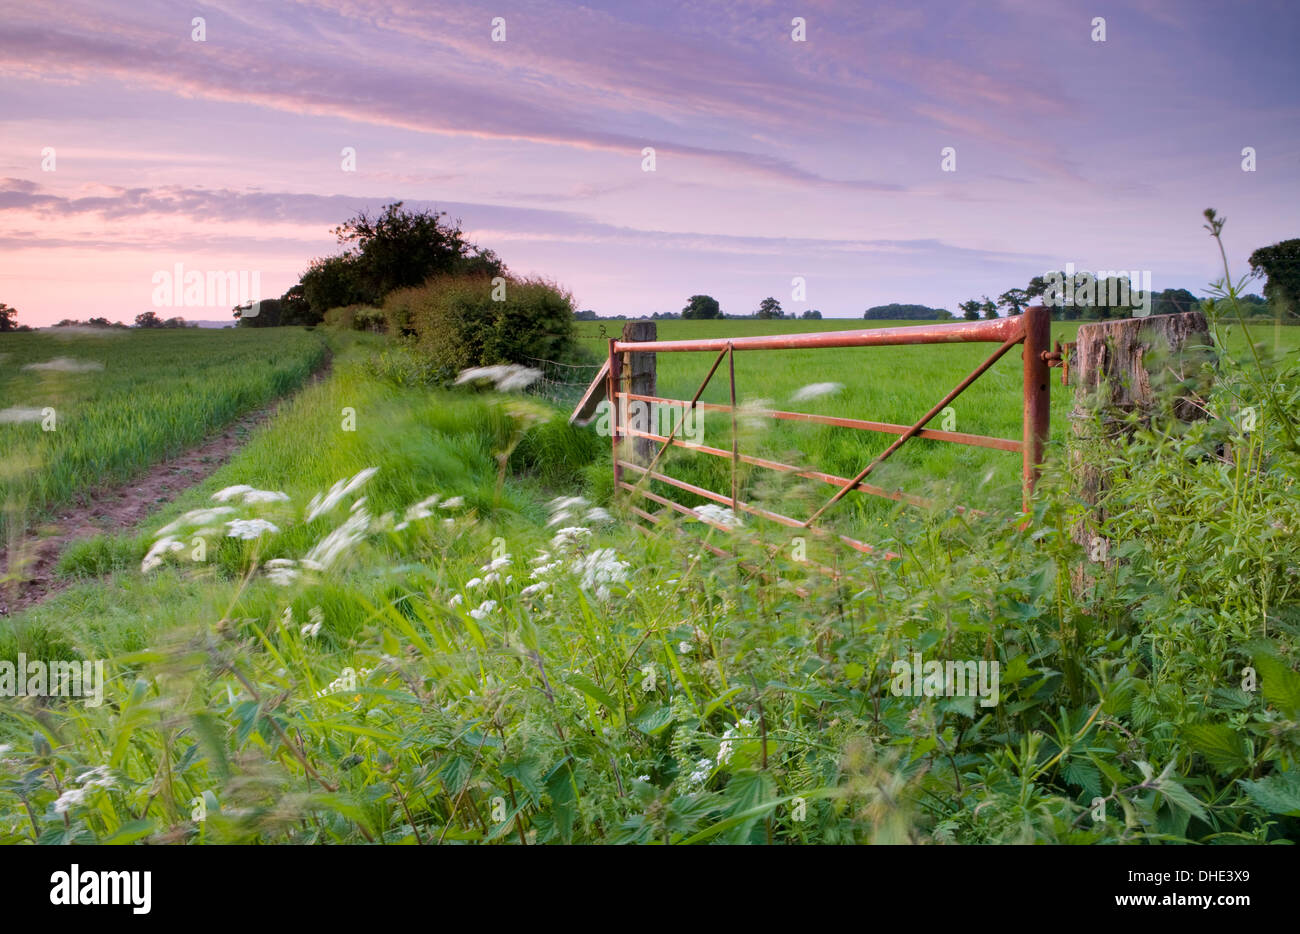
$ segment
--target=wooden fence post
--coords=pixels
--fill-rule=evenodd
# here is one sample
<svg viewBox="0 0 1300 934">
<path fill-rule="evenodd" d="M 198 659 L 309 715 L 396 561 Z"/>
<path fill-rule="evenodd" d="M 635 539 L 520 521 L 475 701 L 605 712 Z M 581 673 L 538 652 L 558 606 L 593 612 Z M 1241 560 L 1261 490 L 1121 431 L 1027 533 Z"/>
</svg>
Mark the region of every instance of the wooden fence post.
<svg viewBox="0 0 1300 934">
<path fill-rule="evenodd" d="M 656 354 L 652 352 L 630 352 L 625 355 L 626 362 L 623 371 L 629 393 L 638 395 L 657 396 Z M 630 402 L 623 416 L 623 423 L 649 433 L 656 433 L 657 421 L 654 417 L 655 408 L 648 402 Z M 624 326 L 622 340 L 626 342 L 638 342 L 653 341 L 657 340 L 657 324 L 653 321 L 629 321 Z M 655 455 L 660 443 L 644 438 L 635 438 L 629 453 L 637 463 L 648 464 Z"/>
<path fill-rule="evenodd" d="M 1109 556 L 1109 543 L 1099 535 L 1106 516 L 1097 503 L 1109 483 L 1103 469 L 1104 459 L 1097 454 L 1125 434 L 1128 416 L 1135 413 L 1148 421 L 1158 408 L 1161 391 L 1192 377 L 1213 348 L 1204 314 L 1188 313 L 1082 324 L 1067 368 L 1076 391 L 1071 415 L 1070 468 L 1076 491 L 1088 508 L 1072 530 L 1072 538 L 1085 549 L 1089 561 L 1072 575 L 1076 593 L 1081 593 L 1087 584 L 1086 566 L 1113 567 L 1114 559 Z M 1185 394 L 1174 402 L 1172 416 L 1184 422 L 1202 418 L 1207 414 Z"/>
</svg>

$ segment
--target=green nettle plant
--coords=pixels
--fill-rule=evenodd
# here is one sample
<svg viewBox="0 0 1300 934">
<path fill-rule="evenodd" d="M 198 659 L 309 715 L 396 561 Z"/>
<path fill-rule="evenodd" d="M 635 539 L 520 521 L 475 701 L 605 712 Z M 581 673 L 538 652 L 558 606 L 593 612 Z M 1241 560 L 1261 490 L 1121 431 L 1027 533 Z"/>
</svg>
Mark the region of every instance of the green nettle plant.
<svg viewBox="0 0 1300 934">
<path fill-rule="evenodd" d="M 1241 360 L 1225 350 L 1238 290 L 1225 276 L 1210 310 L 1218 356 L 1193 383 L 1207 418 L 1185 424 L 1158 412 L 1098 451 L 1111 476 L 1099 502 L 1109 560 L 1097 561 L 1070 534 L 1082 514 L 1064 458 L 1053 453 L 1031 518 L 936 509 L 893 518 L 876 531 L 877 553 L 848 556 L 754 527 L 730 538 L 724 509 L 638 533 L 619 505 L 564 495 L 538 511 L 499 508 L 503 465 L 526 448 L 532 471 L 559 445 L 519 439 L 558 430 L 511 409 L 510 395 L 448 395 L 437 407 L 488 406 L 472 456 L 486 491 L 473 502 L 437 491 L 414 505 L 392 500 L 379 473 L 362 472 L 304 505 L 247 487 L 232 521 L 249 536 L 221 546 L 225 599 L 206 617 L 111 659 L 105 704 L 11 698 L 0 717 L 0 842 L 381 843 L 1239 843 L 1295 840 L 1300 816 L 1300 675 L 1292 668 L 1300 631 L 1300 454 L 1294 446 L 1300 372 L 1252 345 Z M 996 700 L 895 690 L 896 665 L 916 658 L 998 663 Z M 152 573 L 197 577 L 155 543 Z"/>
</svg>

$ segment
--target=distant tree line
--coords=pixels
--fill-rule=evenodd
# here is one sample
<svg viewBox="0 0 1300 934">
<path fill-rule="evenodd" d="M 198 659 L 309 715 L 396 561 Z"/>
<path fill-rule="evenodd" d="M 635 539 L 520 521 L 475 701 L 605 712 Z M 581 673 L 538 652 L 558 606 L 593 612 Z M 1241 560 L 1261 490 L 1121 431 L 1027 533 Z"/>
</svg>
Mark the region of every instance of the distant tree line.
<svg viewBox="0 0 1300 934">
<path fill-rule="evenodd" d="M 1001 294 L 995 302 L 987 296 L 958 303 L 964 320 L 994 319 L 1003 311 L 1007 316 L 1020 315 L 1028 305 L 1039 304 L 1047 306 L 1056 320 L 1103 320 L 1133 317 L 1140 314 L 1163 315 L 1199 310 L 1201 300 L 1185 289 L 1170 288 L 1149 294 L 1139 289 L 1135 289 L 1127 276 L 1099 278 L 1091 272 L 1081 271 L 1070 274 L 1059 272 L 1033 278 L 1026 289 L 1012 289 Z M 1272 316 L 1274 312 L 1266 298 L 1248 293 L 1240 299 L 1245 314 L 1255 316 Z"/>
<path fill-rule="evenodd" d="M 997 317 L 998 309 L 1004 309 L 1008 315 L 1020 314 L 1026 306 L 1036 303 L 1047 305 L 1058 320 L 1100 320 L 1131 317 L 1138 313 L 1154 315 L 1176 314 L 1200 309 L 1200 300 L 1185 288 L 1169 288 L 1151 294 L 1134 285 L 1128 276 L 1122 273 L 1103 274 L 1086 271 L 1056 271 L 1032 278 L 1025 289 L 1010 289 L 993 302 L 986 296 L 961 303 L 959 307 L 966 319 Z M 1238 299 L 1243 311 L 1248 316 L 1300 319 L 1300 238 L 1283 241 L 1255 250 L 1248 259 L 1252 274 L 1265 278 L 1263 295 L 1247 294 Z"/>
<path fill-rule="evenodd" d="M 821 310 L 809 309 L 799 314 L 784 312 L 778 300 L 772 297 L 765 298 L 754 312 L 745 315 L 727 314 L 722 311 L 719 302 L 710 295 L 691 295 L 681 312 L 660 312 L 633 317 L 618 315 L 603 316 L 603 320 L 651 320 L 756 319 L 822 319 Z M 602 317 L 592 310 L 584 310 L 575 314 L 575 320 L 595 320 Z"/>
<path fill-rule="evenodd" d="M 136 316 L 133 325 L 127 325 L 120 321 L 111 321 L 103 317 L 93 317 L 84 321 L 76 319 L 65 318 L 56 323 L 53 327 L 83 327 L 105 329 L 128 329 L 132 327 L 142 329 L 166 329 L 195 328 L 199 327 L 198 322 L 191 322 L 179 317 L 161 319 L 154 311 L 147 311 Z"/>
<path fill-rule="evenodd" d="M 893 304 L 874 306 L 866 310 L 863 315 L 863 319 L 874 320 L 942 320 L 954 318 L 953 313 L 946 309 L 934 308 L 919 304 Z"/>
<path fill-rule="evenodd" d="M 161 319 L 151 310 L 136 316 L 134 327 L 147 329 L 166 328 L 181 328 L 198 327 L 197 323 L 189 322 L 180 317 Z M 104 317 L 93 317 L 85 320 L 66 318 L 56 323 L 53 327 L 78 327 L 108 329 L 128 329 L 129 326 L 119 321 L 110 321 Z M 30 326 L 17 324 L 17 310 L 0 302 L 0 332 L 28 332 L 34 330 Z"/>
<path fill-rule="evenodd" d="M 165 320 L 160 318 L 152 311 L 147 311 L 136 316 L 134 320 L 134 327 L 146 329 L 181 328 L 193 327 L 197 329 L 198 325 L 179 317 L 173 317 Z M 95 321 L 104 319 L 91 319 Z"/>
</svg>

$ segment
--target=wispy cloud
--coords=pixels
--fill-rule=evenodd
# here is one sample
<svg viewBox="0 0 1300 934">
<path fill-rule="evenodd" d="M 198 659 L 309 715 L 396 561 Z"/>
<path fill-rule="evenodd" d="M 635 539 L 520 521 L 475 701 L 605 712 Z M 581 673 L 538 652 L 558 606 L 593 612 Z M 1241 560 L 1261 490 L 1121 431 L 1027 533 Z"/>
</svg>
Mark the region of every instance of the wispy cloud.
<svg viewBox="0 0 1300 934">
<path fill-rule="evenodd" d="M 1196 217 L 1211 202 L 1231 217 L 1235 263 L 1261 244 L 1296 235 L 1287 207 L 1300 179 L 1300 112 L 1291 95 L 1300 75 L 1290 44 L 1300 12 L 1289 0 L 1263 0 L 1228 11 L 1210 0 L 1144 0 L 1115 11 L 1039 0 L 903 0 L 870 4 L 805 0 L 795 10 L 766 0 L 579 3 L 535 0 L 498 9 L 453 0 L 212 0 L 183 11 L 164 1 L 36 0 L 6 5 L 0 52 L 6 95 L 0 122 L 0 247 L 24 260 L 0 269 L 0 297 L 28 317 L 58 319 L 90 300 L 128 311 L 139 303 L 151 270 L 189 257 L 222 268 L 264 267 L 266 289 L 286 287 L 311 259 L 335 248 L 329 230 L 358 211 L 394 200 L 446 210 L 516 268 L 559 276 L 604 311 L 676 310 L 683 294 L 708 291 L 741 308 L 803 274 L 823 311 L 853 314 L 876 299 L 952 304 L 977 292 L 995 293 L 1065 260 L 1151 268 L 1192 289 L 1215 274 Z M 1241 173 L 1239 150 L 1248 144 L 1259 151 L 1259 172 Z M 339 154 L 346 145 L 359 150 L 357 172 L 343 172 Z M 1092 42 L 1091 22 L 1107 16 L 1107 42 Z M 492 42 L 492 17 L 506 17 L 506 42 Z M 191 41 L 193 16 L 206 19 L 206 42 Z M 793 17 L 806 20 L 807 42 L 791 41 Z M 941 170 L 942 148 L 955 148 L 957 171 Z M 641 172 L 642 149 L 655 148 L 656 171 Z M 58 170 L 42 171 L 45 148 L 58 151 Z"/>
</svg>

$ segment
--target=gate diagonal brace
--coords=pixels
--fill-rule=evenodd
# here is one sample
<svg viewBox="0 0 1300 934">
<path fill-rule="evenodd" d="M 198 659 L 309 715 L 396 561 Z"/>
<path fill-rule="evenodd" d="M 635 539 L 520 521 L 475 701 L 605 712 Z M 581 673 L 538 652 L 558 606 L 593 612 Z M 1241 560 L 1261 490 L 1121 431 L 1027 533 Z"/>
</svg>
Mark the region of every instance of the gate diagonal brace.
<svg viewBox="0 0 1300 934">
<path fill-rule="evenodd" d="M 923 429 L 926 424 L 1002 357 L 1009 349 L 1024 340 L 1022 335 L 1015 335 L 1005 341 L 981 364 L 948 393 L 903 434 L 840 489 L 803 524 L 809 528 L 827 510 L 858 485 L 877 467 Z"/>
</svg>

